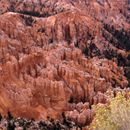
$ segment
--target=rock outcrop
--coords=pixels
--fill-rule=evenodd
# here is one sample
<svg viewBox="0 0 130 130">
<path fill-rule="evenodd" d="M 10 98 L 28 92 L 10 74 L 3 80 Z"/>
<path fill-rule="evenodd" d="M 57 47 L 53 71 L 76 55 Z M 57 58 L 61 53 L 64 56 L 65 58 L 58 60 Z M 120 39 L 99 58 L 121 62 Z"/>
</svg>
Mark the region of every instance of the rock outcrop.
<svg viewBox="0 0 130 130">
<path fill-rule="evenodd" d="M 66 113 L 67 118 L 71 118 L 73 121 L 82 126 L 88 125 L 91 121 L 93 117 L 93 112 L 91 109 L 91 105 L 99 103 L 106 103 L 108 99 L 105 93 L 109 90 L 113 90 L 113 88 L 120 88 L 122 89 L 128 87 L 128 80 L 130 80 L 129 72 L 130 70 L 130 27 L 129 8 L 127 0 L 103 0 L 57 0 L 49 1 L 43 0 L 16 1 L 0 0 L 0 6 L 1 10 L 0 21 L 0 111 L 3 115 L 9 110 L 13 112 L 17 116 L 32 118 L 46 118 L 48 115 L 54 118 L 60 118 L 62 111 Z"/>
</svg>

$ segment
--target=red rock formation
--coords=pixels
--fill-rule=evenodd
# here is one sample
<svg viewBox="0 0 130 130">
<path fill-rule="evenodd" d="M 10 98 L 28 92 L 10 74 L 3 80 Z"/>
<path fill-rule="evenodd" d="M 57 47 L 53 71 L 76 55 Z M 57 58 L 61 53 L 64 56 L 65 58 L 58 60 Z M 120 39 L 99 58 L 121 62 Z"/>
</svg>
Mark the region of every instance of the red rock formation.
<svg viewBox="0 0 130 130">
<path fill-rule="evenodd" d="M 60 117 L 62 111 L 66 111 L 67 118 L 71 118 L 81 126 L 89 124 L 92 119 L 93 113 L 90 109 L 92 104 L 103 103 L 107 103 L 107 97 L 105 93 L 108 89 L 117 88 L 115 87 L 125 88 L 128 86 L 128 82 L 125 76 L 124 68 L 117 65 L 129 66 L 129 52 L 130 48 L 129 44 L 130 34 L 130 27 L 128 19 L 127 0 L 121 1 L 118 0 L 118 6 L 116 1 L 105 0 L 103 3 L 99 0 L 77 0 L 73 1 L 69 0 L 59 1 L 55 0 L 43 1 L 45 0 L 37 1 L 33 1 L 20 2 L 4 0 L 5 1 L 0 1 L 1 13 L 0 18 L 0 67 L 0 112 L 4 114 L 9 110 L 13 112 L 17 116 L 21 116 L 39 118 L 46 118 L 47 115 L 56 118 Z"/>
</svg>

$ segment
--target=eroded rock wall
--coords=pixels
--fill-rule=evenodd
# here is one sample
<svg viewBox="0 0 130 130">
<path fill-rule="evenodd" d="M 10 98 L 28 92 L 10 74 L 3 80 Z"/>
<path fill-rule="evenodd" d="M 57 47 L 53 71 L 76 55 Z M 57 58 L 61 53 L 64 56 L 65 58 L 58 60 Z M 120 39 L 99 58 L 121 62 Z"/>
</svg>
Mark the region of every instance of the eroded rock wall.
<svg viewBox="0 0 130 130">
<path fill-rule="evenodd" d="M 120 88 L 122 89 L 128 87 L 130 64 L 130 34 L 129 13 L 127 1 L 95 0 L 77 0 L 73 1 L 69 0 L 52 0 L 47 1 L 43 0 L 35 1 L 18 1 L 20 2 L 5 0 L 0 2 L 1 11 L 0 20 L 0 99 L 0 111 L 3 115 L 9 110 L 13 112 L 16 116 L 21 116 L 39 118 L 46 118 L 48 115 L 54 118 L 60 118 L 62 111 L 66 112 L 67 117 L 72 119 L 81 125 L 86 125 L 90 123 L 94 114 L 91 109 L 91 105 L 99 103 L 106 103 L 108 99 L 105 93 L 109 90 L 113 90 L 113 88 Z"/>
</svg>

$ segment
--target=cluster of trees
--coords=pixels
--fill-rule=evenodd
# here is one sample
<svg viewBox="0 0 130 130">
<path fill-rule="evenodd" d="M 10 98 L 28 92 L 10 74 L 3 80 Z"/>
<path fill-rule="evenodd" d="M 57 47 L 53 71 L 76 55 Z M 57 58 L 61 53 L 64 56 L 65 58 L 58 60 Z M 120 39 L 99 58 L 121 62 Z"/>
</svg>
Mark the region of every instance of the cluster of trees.
<svg viewBox="0 0 130 130">
<path fill-rule="evenodd" d="M 116 97 L 114 97 L 111 99 L 109 104 L 105 105 L 100 105 L 102 104 L 95 106 L 94 110 L 95 109 L 96 114 L 94 119 L 91 125 L 90 126 L 90 130 L 129 130 L 130 128 L 130 99 L 127 99 L 123 94 L 119 93 Z"/>
<path fill-rule="evenodd" d="M 74 128 L 78 128 L 79 127 L 75 125 L 75 123 L 70 120 L 67 119 L 64 113 L 62 113 L 62 121 L 51 119 L 53 118 L 47 117 L 47 120 L 43 120 L 37 121 L 34 119 L 26 120 L 28 119 L 20 118 L 14 118 L 14 116 L 10 113 L 12 112 L 8 112 L 7 115 L 7 117 L 2 117 L 1 113 L 0 116 L 0 128 L 2 129 L 13 130 L 20 129 L 25 130 L 29 129 L 34 130 L 32 129 L 43 130 L 70 130 Z M 81 127 L 80 129 L 82 129 Z"/>
</svg>

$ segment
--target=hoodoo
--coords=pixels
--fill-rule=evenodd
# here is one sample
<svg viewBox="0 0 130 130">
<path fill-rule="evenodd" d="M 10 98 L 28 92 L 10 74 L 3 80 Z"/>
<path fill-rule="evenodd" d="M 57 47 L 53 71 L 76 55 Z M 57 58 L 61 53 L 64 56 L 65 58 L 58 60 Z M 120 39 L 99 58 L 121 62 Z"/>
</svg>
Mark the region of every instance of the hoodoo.
<svg viewBox="0 0 130 130">
<path fill-rule="evenodd" d="M 33 118 L 36 119 L 47 119 L 48 116 L 54 119 L 61 120 L 64 112 L 64 121 L 71 124 L 68 119 L 76 123 L 79 128 L 90 124 L 94 116 L 94 112 L 91 106 L 100 103 L 104 104 L 110 102 L 107 93 L 111 91 L 114 92 L 118 89 L 120 90 L 127 89 L 130 85 L 130 9 L 128 0 L 46 0 L 18 0 L 20 1 L 12 0 L 0 0 L 0 113 L 5 116 L 9 111 L 16 117 L 23 117 L 29 119 Z"/>
</svg>

